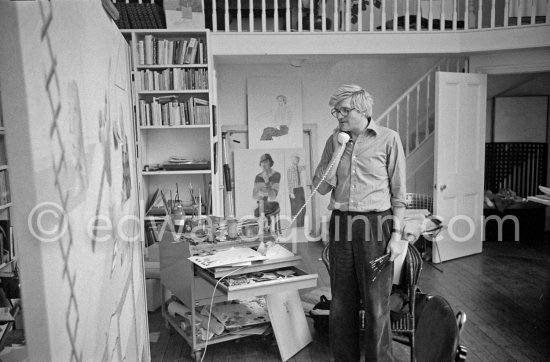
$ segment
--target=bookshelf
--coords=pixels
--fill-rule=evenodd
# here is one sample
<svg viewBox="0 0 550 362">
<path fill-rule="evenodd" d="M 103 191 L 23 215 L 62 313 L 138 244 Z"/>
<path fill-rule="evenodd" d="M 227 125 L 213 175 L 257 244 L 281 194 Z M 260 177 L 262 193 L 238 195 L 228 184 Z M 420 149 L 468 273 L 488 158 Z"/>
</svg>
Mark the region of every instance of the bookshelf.
<svg viewBox="0 0 550 362">
<path fill-rule="evenodd" d="M 8 266 L 10 266 L 15 257 L 15 253 L 12 234 L 11 205 L 12 207 L 9 183 L 9 170 L 6 149 L 6 134 L 4 124 L 4 120 L 2 108 L 2 95 L 0 90 L 0 273 Z"/>
<path fill-rule="evenodd" d="M 173 31 L 175 30 L 160 30 L 126 30 L 122 32 L 131 45 L 134 117 L 137 132 L 136 141 L 137 168 L 139 172 L 143 235 L 145 246 L 152 245 L 151 234 L 147 230 L 151 218 L 147 213 L 147 206 L 157 189 L 162 190 L 167 200 L 174 200 L 177 194 L 185 206 L 197 201 L 200 189 L 202 213 L 220 216 L 223 211 L 220 166 L 220 126 L 214 122 L 216 101 L 213 60 L 208 49 L 211 33 L 207 30 Z"/>
</svg>

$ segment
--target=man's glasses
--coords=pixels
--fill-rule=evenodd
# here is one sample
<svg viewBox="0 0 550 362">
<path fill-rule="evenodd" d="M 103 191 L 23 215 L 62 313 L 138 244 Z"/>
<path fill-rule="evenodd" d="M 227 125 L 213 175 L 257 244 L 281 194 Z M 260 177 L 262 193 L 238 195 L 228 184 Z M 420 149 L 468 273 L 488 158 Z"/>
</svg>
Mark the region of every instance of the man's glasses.
<svg viewBox="0 0 550 362">
<path fill-rule="evenodd" d="M 355 109 L 356 108 L 347 108 L 343 107 L 339 109 L 334 108 L 331 110 L 331 114 L 336 118 L 340 115 L 344 117 L 348 115 L 351 111 Z"/>
</svg>

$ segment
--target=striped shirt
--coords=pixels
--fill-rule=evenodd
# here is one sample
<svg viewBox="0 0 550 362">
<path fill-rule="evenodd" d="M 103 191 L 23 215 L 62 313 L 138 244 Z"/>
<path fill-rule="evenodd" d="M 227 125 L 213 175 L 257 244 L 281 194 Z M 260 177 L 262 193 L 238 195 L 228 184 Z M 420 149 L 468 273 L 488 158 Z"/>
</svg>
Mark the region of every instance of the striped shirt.
<svg viewBox="0 0 550 362">
<path fill-rule="evenodd" d="M 303 186 L 303 177 L 301 177 L 300 172 L 304 171 L 306 166 L 302 165 L 296 165 L 294 164 L 288 168 L 287 171 L 287 182 L 289 193 L 293 193 L 294 188 L 300 187 Z"/>
</svg>

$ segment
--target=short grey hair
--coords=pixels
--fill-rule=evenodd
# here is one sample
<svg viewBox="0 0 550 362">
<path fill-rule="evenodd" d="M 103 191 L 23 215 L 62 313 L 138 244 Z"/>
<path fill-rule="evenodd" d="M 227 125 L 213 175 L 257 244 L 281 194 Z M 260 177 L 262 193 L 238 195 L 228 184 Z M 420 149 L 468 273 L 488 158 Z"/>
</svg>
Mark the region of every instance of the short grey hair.
<svg viewBox="0 0 550 362">
<path fill-rule="evenodd" d="M 346 84 L 338 88 L 333 94 L 330 99 L 329 104 L 332 107 L 334 107 L 343 101 L 349 98 L 350 100 L 350 107 L 357 109 L 361 113 L 366 113 L 366 116 L 370 118 L 372 117 L 372 109 L 374 101 L 372 96 L 361 87 L 357 85 L 353 85 Z"/>
</svg>

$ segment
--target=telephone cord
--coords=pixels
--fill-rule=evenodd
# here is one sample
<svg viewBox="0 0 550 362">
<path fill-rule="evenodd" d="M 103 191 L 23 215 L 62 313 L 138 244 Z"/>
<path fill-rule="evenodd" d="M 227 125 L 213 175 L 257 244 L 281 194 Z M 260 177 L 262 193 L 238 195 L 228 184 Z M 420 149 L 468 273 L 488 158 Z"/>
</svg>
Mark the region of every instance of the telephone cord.
<svg viewBox="0 0 550 362">
<path fill-rule="evenodd" d="M 345 149 L 345 144 L 343 144 L 338 152 L 337 157 L 334 158 L 327 169 L 322 176 L 321 179 L 308 198 L 296 214 L 291 220 L 290 224 L 285 228 L 281 230 L 281 233 L 287 230 L 295 221 L 300 214 L 310 202 L 312 198 L 315 194 L 320 186 L 325 180 L 328 174 L 336 162 L 336 160 L 340 158 L 343 153 Z M 211 317 L 215 294 L 217 287 L 222 280 L 227 277 L 246 267 L 247 266 L 243 266 L 228 273 L 221 277 L 216 283 L 212 294 L 208 317 L 206 332 L 207 337 L 203 353 L 202 352 L 201 362 L 203 362 L 206 352 L 208 344 L 208 336 Z"/>
<path fill-rule="evenodd" d="M 306 201 L 299 210 L 296 214 L 291 220 L 288 226 L 284 228 L 280 231 L 280 234 L 289 229 L 310 202 L 312 198 L 316 193 L 321 184 L 324 182 L 330 171 L 336 162 L 336 160 L 340 158 L 344 151 L 347 143 L 343 143 L 338 152 L 337 157 L 334 158 L 327 169 L 322 176 L 321 179 L 317 185 L 313 190 Z"/>
</svg>

